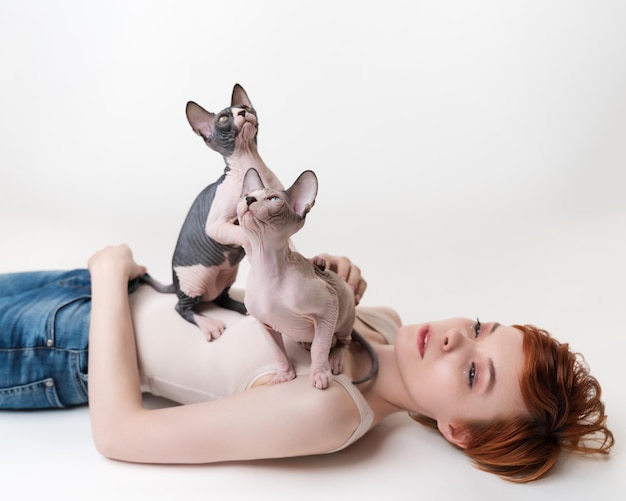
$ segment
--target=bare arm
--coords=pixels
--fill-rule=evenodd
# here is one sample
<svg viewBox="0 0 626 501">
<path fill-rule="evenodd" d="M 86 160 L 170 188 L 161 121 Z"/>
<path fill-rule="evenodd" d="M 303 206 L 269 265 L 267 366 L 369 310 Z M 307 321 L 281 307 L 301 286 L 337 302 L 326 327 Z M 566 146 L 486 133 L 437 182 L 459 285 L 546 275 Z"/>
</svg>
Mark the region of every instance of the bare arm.
<svg viewBox="0 0 626 501">
<path fill-rule="evenodd" d="M 127 281 L 141 272 L 133 260 L 130 250 L 124 246 L 106 248 L 92 256 L 89 262 L 89 268 L 92 279 L 92 306 L 89 339 L 90 352 L 89 361 L 89 396 L 92 431 L 97 448 L 106 455 L 106 449 L 110 444 L 123 439 L 121 427 L 113 426 L 117 422 L 131 421 L 143 411 L 132 322 L 127 295 Z"/>
<path fill-rule="evenodd" d="M 280 385 L 255 388 L 220 400 L 156 410 L 143 409 L 132 320 L 126 289 L 128 279 L 146 271 L 135 263 L 128 247 L 121 246 L 104 249 L 92 257 L 89 265 L 93 283 L 92 315 L 90 333 L 89 382 L 90 409 L 93 435 L 97 449 L 105 456 L 126 461 L 166 463 L 196 463 L 294 456 L 321 453 L 334 449 L 346 441 L 359 422 L 359 414 L 353 402 L 339 385 L 333 383 L 324 393 L 312 387 L 307 378 L 299 378 Z"/>
</svg>

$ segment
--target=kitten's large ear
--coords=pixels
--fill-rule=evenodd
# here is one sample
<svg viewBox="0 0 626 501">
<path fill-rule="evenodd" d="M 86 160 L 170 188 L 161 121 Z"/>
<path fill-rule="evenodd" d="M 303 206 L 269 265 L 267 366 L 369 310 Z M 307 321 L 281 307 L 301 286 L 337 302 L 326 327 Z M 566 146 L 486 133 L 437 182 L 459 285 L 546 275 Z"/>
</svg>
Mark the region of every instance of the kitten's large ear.
<svg viewBox="0 0 626 501">
<path fill-rule="evenodd" d="M 242 185 L 242 189 L 241 196 L 244 196 L 254 191 L 264 189 L 264 185 L 260 176 L 257 170 L 251 167 L 246 173 L 243 180 Z"/>
<path fill-rule="evenodd" d="M 254 108 L 246 92 L 242 86 L 238 84 L 235 84 L 233 90 L 231 101 L 231 107 L 242 107 L 246 106 L 250 108 Z"/>
<path fill-rule="evenodd" d="M 186 116 L 194 132 L 206 140 L 210 137 L 213 131 L 213 127 L 215 122 L 215 114 L 207 111 L 199 105 L 192 101 L 188 101 L 186 108 Z"/>
<path fill-rule="evenodd" d="M 318 188 L 318 181 L 314 172 L 310 170 L 306 170 L 299 176 L 293 184 L 286 192 L 287 193 L 291 208 L 299 215 L 303 218 L 310 211 L 314 204 Z"/>
</svg>

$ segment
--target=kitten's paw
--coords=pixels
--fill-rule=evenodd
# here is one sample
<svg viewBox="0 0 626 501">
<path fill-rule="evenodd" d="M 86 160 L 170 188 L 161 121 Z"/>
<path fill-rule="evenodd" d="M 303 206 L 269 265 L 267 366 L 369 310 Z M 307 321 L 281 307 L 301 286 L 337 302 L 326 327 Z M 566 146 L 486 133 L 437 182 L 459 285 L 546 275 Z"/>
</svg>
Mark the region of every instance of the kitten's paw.
<svg viewBox="0 0 626 501">
<path fill-rule="evenodd" d="M 206 340 L 210 342 L 220 337 L 223 333 L 225 329 L 225 325 L 222 321 L 210 318 L 200 315 L 196 315 L 194 319 L 195 319 L 196 323 L 202 332 L 205 336 Z"/>
<path fill-rule="evenodd" d="M 291 369 L 287 371 L 278 371 L 271 381 L 271 384 L 279 384 L 293 380 L 296 376 L 295 371 Z"/>
<path fill-rule="evenodd" d="M 336 375 L 342 373 L 344 369 L 343 361 L 343 357 L 331 357 L 329 360 L 332 374 Z"/>
<path fill-rule="evenodd" d="M 342 373 L 344 369 L 344 365 L 343 362 L 347 347 L 343 345 L 339 345 L 332 349 L 329 358 L 329 362 L 332 373 L 336 375 Z"/>
<path fill-rule="evenodd" d="M 329 385 L 330 381 L 332 377 L 330 370 L 313 370 L 310 374 L 310 379 L 314 387 L 318 389 L 326 389 Z"/>
<path fill-rule="evenodd" d="M 310 351 L 311 351 L 312 342 L 299 342 L 300 346 L 302 346 L 305 350 Z"/>
</svg>

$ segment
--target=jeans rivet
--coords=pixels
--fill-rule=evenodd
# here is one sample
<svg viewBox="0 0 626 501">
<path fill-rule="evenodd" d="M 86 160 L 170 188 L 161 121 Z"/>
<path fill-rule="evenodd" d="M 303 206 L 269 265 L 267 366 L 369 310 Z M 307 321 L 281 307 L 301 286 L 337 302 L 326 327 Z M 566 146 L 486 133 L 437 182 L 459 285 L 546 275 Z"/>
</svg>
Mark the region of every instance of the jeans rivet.
<svg viewBox="0 0 626 501">
<path fill-rule="evenodd" d="M 48 347 L 50 347 L 54 344 L 53 343 L 52 339 L 48 339 L 46 343 Z"/>
</svg>

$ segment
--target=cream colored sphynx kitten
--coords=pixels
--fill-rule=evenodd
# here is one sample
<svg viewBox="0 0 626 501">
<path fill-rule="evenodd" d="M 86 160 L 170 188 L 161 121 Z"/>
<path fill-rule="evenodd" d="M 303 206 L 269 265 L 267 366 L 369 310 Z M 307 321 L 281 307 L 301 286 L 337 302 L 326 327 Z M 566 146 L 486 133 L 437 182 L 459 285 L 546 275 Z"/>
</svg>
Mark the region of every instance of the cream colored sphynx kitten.
<svg viewBox="0 0 626 501">
<path fill-rule="evenodd" d="M 244 302 L 249 313 L 261 322 L 272 339 L 279 368 L 271 383 L 276 384 L 291 380 L 296 376 L 293 366 L 287 355 L 282 336 L 287 336 L 298 342 L 310 344 L 311 358 L 310 382 L 318 389 L 326 389 L 333 375 L 343 372 L 343 357 L 352 337 L 368 351 L 373 362 L 370 374 L 353 383 L 358 384 L 371 378 L 377 370 L 376 356 L 370 344 L 353 329 L 355 318 L 355 299 L 351 287 L 335 273 L 317 265 L 291 248 L 289 244 L 290 237 L 303 227 L 306 215 L 314 204 L 318 188 L 318 181 L 314 172 L 309 170 L 302 173 L 289 189 L 284 191 L 265 186 L 258 172 L 252 168 L 245 173 L 242 187 L 242 196 L 237 206 L 238 221 L 249 240 L 244 246 L 250 265 Z"/>
</svg>

